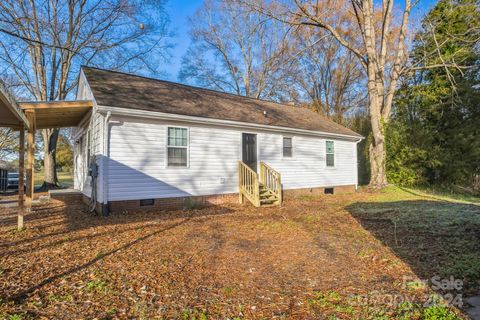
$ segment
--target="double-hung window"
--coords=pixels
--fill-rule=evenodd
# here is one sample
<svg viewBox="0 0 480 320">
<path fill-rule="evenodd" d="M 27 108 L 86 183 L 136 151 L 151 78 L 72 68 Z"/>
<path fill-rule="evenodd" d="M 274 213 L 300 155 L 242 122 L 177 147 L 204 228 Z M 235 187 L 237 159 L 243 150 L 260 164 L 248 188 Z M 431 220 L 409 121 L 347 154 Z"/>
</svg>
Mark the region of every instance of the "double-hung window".
<svg viewBox="0 0 480 320">
<path fill-rule="evenodd" d="M 188 128 L 168 127 L 167 151 L 168 155 L 168 167 L 188 167 Z"/>
<path fill-rule="evenodd" d="M 334 167 L 335 165 L 335 158 L 334 145 L 334 141 L 326 141 L 326 166 L 329 167 Z"/>
<path fill-rule="evenodd" d="M 283 137 L 283 157 L 292 157 L 292 146 L 293 148 L 292 142 L 292 138 L 290 137 Z"/>
</svg>

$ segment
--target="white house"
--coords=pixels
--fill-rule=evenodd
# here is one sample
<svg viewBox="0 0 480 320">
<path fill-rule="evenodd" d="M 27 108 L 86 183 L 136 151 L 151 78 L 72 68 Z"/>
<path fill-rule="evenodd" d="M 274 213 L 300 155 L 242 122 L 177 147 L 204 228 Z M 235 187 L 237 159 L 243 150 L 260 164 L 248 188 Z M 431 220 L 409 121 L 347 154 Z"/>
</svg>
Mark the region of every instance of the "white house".
<svg viewBox="0 0 480 320">
<path fill-rule="evenodd" d="M 74 131 L 75 187 L 100 210 L 120 211 L 154 207 L 163 208 L 237 200 L 240 193 L 256 205 L 281 203 L 281 195 L 300 189 L 307 192 L 325 192 L 354 191 L 357 186 L 357 143 L 362 139 L 360 135 L 308 109 L 240 96 L 112 71 L 82 67 L 76 100 L 93 100 L 93 109 Z M 93 180 L 89 175 L 89 168 L 99 172 Z"/>
</svg>

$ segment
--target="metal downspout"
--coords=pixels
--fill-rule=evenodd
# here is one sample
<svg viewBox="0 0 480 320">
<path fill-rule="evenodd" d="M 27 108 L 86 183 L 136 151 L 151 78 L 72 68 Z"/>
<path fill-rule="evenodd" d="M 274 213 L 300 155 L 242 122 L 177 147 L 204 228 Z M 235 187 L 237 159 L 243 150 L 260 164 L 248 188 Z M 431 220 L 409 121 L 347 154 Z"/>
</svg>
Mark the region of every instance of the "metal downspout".
<svg viewBox="0 0 480 320">
<path fill-rule="evenodd" d="M 109 157 L 109 137 L 110 133 L 109 126 L 109 122 L 111 117 L 111 113 L 112 112 L 108 111 L 105 117 L 104 126 L 104 132 L 103 137 L 104 139 L 103 146 L 103 198 L 102 211 L 105 216 L 109 215 L 109 211 L 108 199 L 109 195 L 108 184 L 108 179 Z"/>
</svg>

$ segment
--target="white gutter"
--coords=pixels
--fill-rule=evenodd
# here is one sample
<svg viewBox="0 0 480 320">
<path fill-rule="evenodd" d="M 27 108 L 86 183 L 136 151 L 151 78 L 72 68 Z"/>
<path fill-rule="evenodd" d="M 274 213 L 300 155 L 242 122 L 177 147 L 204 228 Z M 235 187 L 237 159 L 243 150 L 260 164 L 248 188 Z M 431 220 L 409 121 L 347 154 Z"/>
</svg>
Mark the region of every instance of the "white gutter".
<svg viewBox="0 0 480 320">
<path fill-rule="evenodd" d="M 360 143 L 362 139 L 361 139 L 355 142 L 355 168 L 356 166 L 355 175 L 355 190 L 358 190 L 358 169 L 359 171 L 358 162 L 358 143 Z"/>
<path fill-rule="evenodd" d="M 105 131 L 103 135 L 104 140 L 103 143 L 103 180 L 103 206 L 106 207 L 108 206 L 108 196 L 109 192 L 108 187 L 108 170 L 109 164 L 108 166 L 109 160 L 109 137 L 110 133 L 109 126 L 109 122 L 111 117 L 111 113 L 112 112 L 108 111 L 105 117 L 104 124 L 104 129 Z M 103 211 L 106 208 L 102 208 Z"/>
<path fill-rule="evenodd" d="M 98 105 L 98 111 L 101 112 L 115 114 L 115 115 L 136 117 L 152 119 L 189 122 L 203 124 L 212 124 L 221 125 L 229 127 L 242 128 L 248 127 L 249 128 L 253 128 L 279 132 L 302 133 L 300 134 L 319 136 L 334 138 L 340 138 L 348 140 L 353 140 L 358 142 L 364 139 L 364 137 L 351 135 L 331 133 L 327 132 L 276 126 L 242 122 L 229 120 L 217 119 L 183 115 L 166 113 L 153 111 L 147 111 L 135 109 L 129 109 L 116 107 L 104 106 Z"/>
<path fill-rule="evenodd" d="M 75 141 L 79 139 L 78 138 L 84 134 L 85 130 L 85 128 L 81 127 L 76 127 L 76 132 L 72 135 L 72 139 Z"/>
</svg>

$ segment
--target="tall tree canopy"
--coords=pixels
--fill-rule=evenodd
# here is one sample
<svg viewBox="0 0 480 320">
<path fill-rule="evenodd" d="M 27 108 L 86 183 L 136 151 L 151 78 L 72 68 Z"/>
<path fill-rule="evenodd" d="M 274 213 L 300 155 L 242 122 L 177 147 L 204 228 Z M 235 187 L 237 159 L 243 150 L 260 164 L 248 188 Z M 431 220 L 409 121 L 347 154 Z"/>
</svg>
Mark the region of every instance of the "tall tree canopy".
<svg viewBox="0 0 480 320">
<path fill-rule="evenodd" d="M 0 159 L 4 160 L 5 159 L 16 152 L 18 148 L 18 138 L 16 133 L 12 129 L 6 128 L 0 128 Z"/>
<path fill-rule="evenodd" d="M 192 44 L 183 58 L 179 78 L 184 81 L 190 81 L 204 87 L 251 97 L 275 99 L 282 91 L 282 77 L 289 66 L 288 61 L 289 44 L 285 36 L 285 26 L 275 21 L 267 19 L 260 14 L 246 9 L 236 0 L 206 0 L 203 5 L 190 19 Z"/>
<path fill-rule="evenodd" d="M 290 69 L 285 74 L 283 79 L 287 81 L 287 97 L 300 105 L 306 105 L 318 112 L 331 118 L 340 124 L 345 124 L 346 117 L 353 116 L 353 112 L 365 110 L 366 100 L 365 87 L 365 73 L 360 63 L 351 52 L 340 45 L 333 37 L 323 30 L 312 27 L 304 27 L 296 30 L 290 37 L 293 56 Z M 344 27 L 355 33 L 355 26 L 345 20 L 341 11 L 337 11 L 330 19 L 343 20 Z"/>
<path fill-rule="evenodd" d="M 62 170 L 66 170 L 67 169 L 69 170 L 73 168 L 73 147 L 71 142 L 68 137 L 64 134 L 60 133 L 57 145 L 57 168 L 62 168 Z"/>
<path fill-rule="evenodd" d="M 29 1 L 25 0 L 2 0 L 0 4 L 0 69 L 3 77 L 15 77 L 17 84 L 24 89 L 21 93 L 22 98 L 37 100 L 63 100 L 75 89 L 80 64 L 99 65 L 105 68 L 117 69 L 158 71 L 159 63 L 166 54 L 168 30 L 168 19 L 163 9 L 163 0 L 72 0 L 68 1 L 56 0 Z M 49 186 L 58 184 L 55 170 L 56 150 L 59 129 L 46 129 L 42 131 L 44 151 L 45 177 L 44 185 Z"/>
<path fill-rule="evenodd" d="M 479 75 L 480 61 L 480 15 L 479 4 L 473 0 L 441 0 L 422 21 L 422 29 L 416 34 L 412 54 L 412 66 L 427 63 L 431 65 L 442 64 L 442 59 L 454 60 L 460 66 L 472 66 L 468 68 L 440 68 L 420 70 L 405 76 L 402 82 L 402 86 L 396 99 L 393 120 L 388 129 L 388 176 L 390 181 L 401 184 L 452 183 L 471 186 L 473 181 L 480 173 L 480 79 Z M 437 53 L 429 48 L 437 48 Z"/>
<path fill-rule="evenodd" d="M 383 127 L 389 121 L 391 112 L 391 105 L 398 81 L 406 61 L 406 54 L 408 26 L 412 5 L 410 0 L 405 0 L 403 10 L 393 10 L 394 3 L 390 0 L 383 0 L 381 6 L 375 5 L 374 0 L 326 1 L 279 1 L 277 5 L 272 7 L 265 6 L 255 1 L 242 0 L 245 5 L 255 11 L 260 12 L 265 16 L 297 28 L 313 27 L 326 32 L 355 57 L 362 67 L 367 77 L 368 107 L 373 137 L 370 147 L 370 158 L 371 186 L 381 187 L 387 184 L 385 165 L 386 158 L 385 147 L 385 137 Z M 356 31 L 345 27 L 345 21 L 354 26 Z M 332 19 L 331 16 L 337 16 L 340 11 L 342 19 Z"/>
<path fill-rule="evenodd" d="M 217 90 L 259 98 L 263 98 L 307 106 L 340 122 L 348 111 L 364 106 L 366 96 L 362 87 L 365 75 L 360 63 L 351 52 L 345 49 L 327 32 L 314 27 L 304 28 L 292 28 L 257 11 L 251 10 L 238 0 L 209 0 L 190 18 L 192 43 L 182 60 L 182 67 L 179 74 L 181 80 Z M 347 19 L 344 11 L 338 10 L 329 15 L 329 20 L 341 24 L 353 34 L 359 29 Z M 337 1 L 334 7 L 339 7 L 345 1 Z"/>
</svg>

